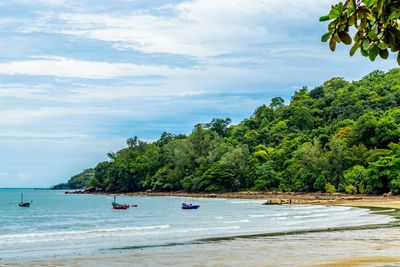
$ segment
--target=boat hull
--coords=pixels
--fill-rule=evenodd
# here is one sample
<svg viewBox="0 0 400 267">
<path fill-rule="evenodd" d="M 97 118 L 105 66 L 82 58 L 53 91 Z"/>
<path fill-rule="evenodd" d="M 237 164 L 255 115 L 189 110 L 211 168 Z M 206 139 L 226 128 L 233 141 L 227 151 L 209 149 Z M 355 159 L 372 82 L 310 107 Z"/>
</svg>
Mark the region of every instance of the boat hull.
<svg viewBox="0 0 400 267">
<path fill-rule="evenodd" d="M 128 209 L 129 207 L 129 205 L 124 204 L 120 204 L 113 202 L 112 205 L 113 209 L 121 210 Z"/>
<path fill-rule="evenodd" d="M 197 209 L 201 206 L 200 205 L 196 205 L 188 204 L 190 205 L 186 204 L 182 204 L 182 209 Z"/>
<path fill-rule="evenodd" d="M 128 209 L 130 207 L 128 206 L 123 205 L 121 206 L 114 206 L 113 209 L 122 210 Z"/>
</svg>

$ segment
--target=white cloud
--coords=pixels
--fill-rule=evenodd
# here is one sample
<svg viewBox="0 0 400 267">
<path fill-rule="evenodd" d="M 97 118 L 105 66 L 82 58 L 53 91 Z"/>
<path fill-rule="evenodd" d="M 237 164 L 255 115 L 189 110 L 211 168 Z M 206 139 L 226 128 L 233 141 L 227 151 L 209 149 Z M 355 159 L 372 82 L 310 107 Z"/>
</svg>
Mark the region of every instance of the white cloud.
<svg viewBox="0 0 400 267">
<path fill-rule="evenodd" d="M 38 1 L 42 4 L 53 5 L 62 5 L 66 4 L 66 1 L 64 0 L 40 0 Z"/>
<path fill-rule="evenodd" d="M 24 31 L 42 31 L 55 32 L 106 41 L 117 42 L 116 47 L 130 48 L 147 53 L 164 53 L 177 54 L 195 57 L 205 57 L 246 50 L 254 50 L 255 45 L 288 41 L 292 38 L 284 32 L 285 28 L 302 26 L 298 24 L 316 23 L 322 12 L 327 12 L 333 0 L 287 0 L 283 1 L 275 0 L 197 0 L 183 2 L 175 5 L 170 4 L 163 7 L 175 15 L 164 16 L 152 14 L 143 10 L 137 11 L 127 15 L 119 15 L 100 13 L 68 12 L 61 14 L 46 14 L 42 19 L 40 25 L 31 25 L 25 26 Z M 56 25 L 54 20 L 59 21 Z"/>
<path fill-rule="evenodd" d="M 0 132 L 0 138 L 4 138 L 8 140 L 13 139 L 19 139 L 21 138 L 25 140 L 34 139 L 75 139 L 90 138 L 90 136 L 89 135 L 71 132 L 44 132 L 24 131 L 8 130 L 4 130 Z M 0 171 L 0 175 L 1 177 L 1 173 Z"/>
<path fill-rule="evenodd" d="M 7 17 L 4 17 L 0 18 L 0 27 L 7 28 L 5 27 L 9 26 L 17 24 L 26 22 L 24 21 L 26 20 L 20 19 Z"/>
<path fill-rule="evenodd" d="M 67 101 L 75 102 L 88 101 L 109 101 L 114 100 L 135 98 L 148 97 L 164 97 L 179 96 L 198 95 L 204 92 L 203 91 L 194 89 L 181 88 L 177 88 L 174 90 L 170 88 L 164 84 L 151 87 L 146 87 L 138 85 L 115 87 L 111 89 L 103 87 L 88 87 L 72 88 L 67 91 L 71 94 L 67 97 Z"/>
<path fill-rule="evenodd" d="M 88 107 L 72 107 L 65 106 L 61 107 L 50 107 L 28 108 L 24 108 L 6 109 L 0 111 L 1 124 L 11 124 L 32 123 L 33 121 L 45 118 L 53 118 L 62 119 L 65 117 L 71 117 L 83 115 L 86 116 L 95 116 L 108 115 L 123 114 L 127 113 L 127 110 L 121 109 L 106 108 Z"/>
<path fill-rule="evenodd" d="M 13 75 L 19 74 L 32 75 L 48 75 L 62 77 L 96 78 L 98 79 L 109 78 L 137 76 L 154 75 L 164 75 L 171 74 L 179 70 L 165 66 L 153 65 L 140 65 L 125 63 L 114 63 L 94 61 L 89 61 L 70 59 L 62 57 L 43 57 L 41 58 L 27 60 L 13 61 L 0 64 L 0 74 Z M 182 69 L 179 71 L 188 71 Z"/>
<path fill-rule="evenodd" d="M 8 97 L 25 99 L 38 100 L 50 100 L 54 101 L 59 99 L 59 97 L 55 96 L 54 88 L 47 84 L 32 85 L 30 86 L 22 84 L 13 83 L 11 84 L 0 84 L 0 97 L 3 98 Z"/>
</svg>

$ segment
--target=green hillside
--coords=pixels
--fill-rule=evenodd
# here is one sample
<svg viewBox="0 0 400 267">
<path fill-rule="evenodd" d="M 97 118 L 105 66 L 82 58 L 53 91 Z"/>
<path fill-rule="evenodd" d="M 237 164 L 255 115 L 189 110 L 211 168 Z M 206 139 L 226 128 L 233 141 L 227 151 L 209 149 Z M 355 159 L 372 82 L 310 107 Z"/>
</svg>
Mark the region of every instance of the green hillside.
<svg viewBox="0 0 400 267">
<path fill-rule="evenodd" d="M 64 183 L 53 186 L 52 189 L 81 189 L 86 188 L 88 183 L 93 179 L 94 175 L 94 168 L 89 168 L 91 169 L 87 169 L 80 173 L 71 177 L 68 181 L 67 183 Z"/>
<path fill-rule="evenodd" d="M 185 190 L 190 191 L 236 191 L 240 190 L 317 191 L 359 193 L 400 193 L 400 69 L 395 69 L 386 73 L 379 71 L 372 72 L 359 81 L 349 82 L 339 78 L 334 78 L 311 90 L 303 88 L 295 92 L 287 106 L 281 97 L 275 97 L 270 104 L 258 107 L 252 116 L 243 120 L 239 125 L 230 125 L 230 119 L 214 119 L 209 123 L 195 125 L 189 136 L 164 133 L 155 143 L 146 143 L 134 138 L 128 139 L 128 147 L 109 155 L 110 161 L 98 163 L 89 185 L 103 188 L 108 191 L 136 191 L 149 189 L 161 191 Z"/>
</svg>

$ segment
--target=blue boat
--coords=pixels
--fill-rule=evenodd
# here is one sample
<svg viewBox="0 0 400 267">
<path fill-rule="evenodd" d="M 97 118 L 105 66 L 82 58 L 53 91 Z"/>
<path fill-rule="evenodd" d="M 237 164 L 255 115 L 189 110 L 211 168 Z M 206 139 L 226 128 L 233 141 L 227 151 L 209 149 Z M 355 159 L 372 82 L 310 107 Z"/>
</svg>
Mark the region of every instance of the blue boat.
<svg viewBox="0 0 400 267">
<path fill-rule="evenodd" d="M 182 203 L 182 209 L 197 209 L 201 206 L 199 205 L 194 205 L 190 204 Z"/>
</svg>

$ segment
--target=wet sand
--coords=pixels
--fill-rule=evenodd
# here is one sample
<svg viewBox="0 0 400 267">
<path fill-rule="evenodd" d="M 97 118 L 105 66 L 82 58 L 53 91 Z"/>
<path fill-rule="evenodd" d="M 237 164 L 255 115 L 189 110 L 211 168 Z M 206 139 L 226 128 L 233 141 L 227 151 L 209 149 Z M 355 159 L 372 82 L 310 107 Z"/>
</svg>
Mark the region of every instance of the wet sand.
<svg viewBox="0 0 400 267">
<path fill-rule="evenodd" d="M 236 239 L 228 241 L 220 241 L 201 244 L 183 245 L 130 250 L 123 250 L 85 255 L 59 256 L 45 259 L 22 259 L 10 261 L 0 261 L 0 265 L 15 266 L 400 266 L 400 228 L 378 229 L 312 233 L 303 234 L 263 237 L 248 239 Z"/>
<path fill-rule="evenodd" d="M 264 236 L 248 238 L 237 238 L 230 240 L 221 240 L 197 244 L 193 244 L 108 251 L 82 255 L 54 256 L 50 258 L 23 258 L 7 260 L 0 260 L 0 266 L 400 266 L 400 227 L 390 227 L 386 228 L 330 231 L 271 236 Z M 375 213 L 390 214 L 398 218 L 400 213 L 400 201 L 399 197 L 332 195 L 301 194 L 301 195 L 274 194 L 270 196 L 262 196 L 253 197 L 267 200 L 276 199 L 284 200 L 291 199 L 293 204 L 339 205 L 372 208 Z M 378 207 L 383 209 L 373 209 Z M 194 197 L 200 196 L 190 195 Z"/>
</svg>

